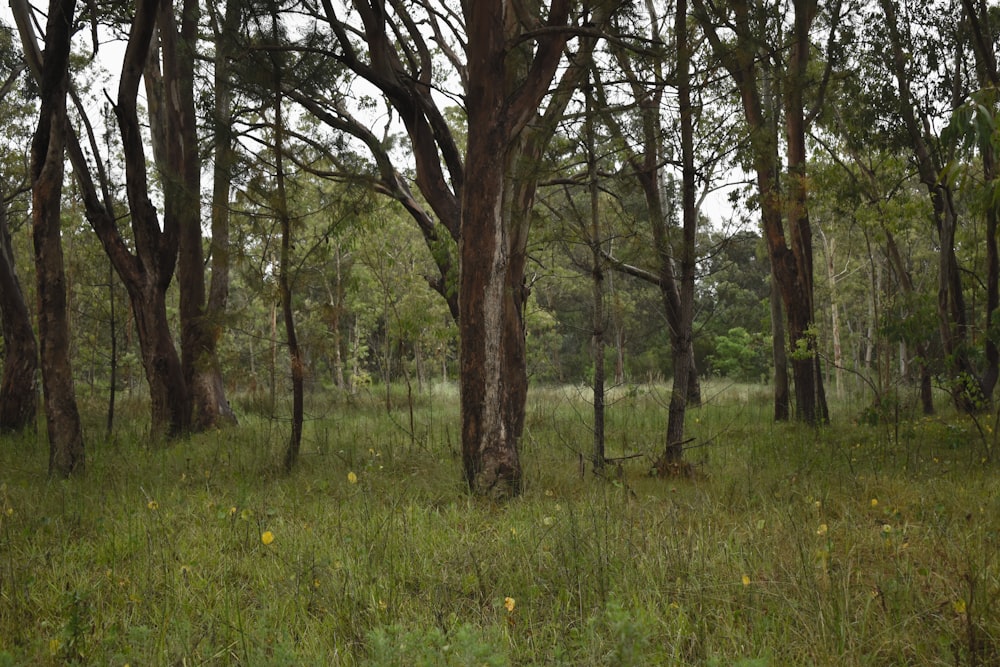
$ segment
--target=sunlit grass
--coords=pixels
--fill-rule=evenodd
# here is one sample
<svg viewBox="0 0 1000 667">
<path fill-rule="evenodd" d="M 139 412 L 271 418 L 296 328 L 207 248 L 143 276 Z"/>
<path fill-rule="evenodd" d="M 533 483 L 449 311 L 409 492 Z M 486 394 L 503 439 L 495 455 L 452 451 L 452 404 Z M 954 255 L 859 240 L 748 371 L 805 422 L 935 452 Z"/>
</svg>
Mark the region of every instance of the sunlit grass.
<svg viewBox="0 0 1000 667">
<path fill-rule="evenodd" d="M 501 507 L 468 497 L 460 476 L 458 399 L 451 389 L 415 398 L 412 425 L 406 391 L 393 393 L 390 415 L 378 389 L 363 397 L 311 395 L 301 465 L 290 477 L 278 473 L 287 426 L 281 406 L 241 414 L 241 426 L 162 447 L 149 446 L 142 434 L 142 406 L 123 406 L 121 429 L 111 443 L 90 435 L 86 478 L 65 482 L 46 479 L 47 448 L 41 437 L 4 438 L 0 453 L 0 664 L 465 665 L 652 665 L 988 665 L 1000 662 L 999 478 L 990 457 L 990 432 L 955 414 L 927 419 L 909 413 L 898 423 L 868 426 L 852 423 L 860 409 L 835 405 L 835 426 L 820 429 L 772 423 L 766 388 L 709 383 L 702 408 L 689 412 L 689 456 L 702 474 L 695 480 L 649 478 L 650 464 L 661 449 L 668 393 L 662 386 L 617 389 L 609 406 L 608 455 L 622 459 L 601 479 L 590 471 L 589 409 L 577 388 L 534 390 L 530 396 L 523 454 L 527 481 L 523 497 Z M 101 432 L 99 414 L 87 432 Z"/>
</svg>

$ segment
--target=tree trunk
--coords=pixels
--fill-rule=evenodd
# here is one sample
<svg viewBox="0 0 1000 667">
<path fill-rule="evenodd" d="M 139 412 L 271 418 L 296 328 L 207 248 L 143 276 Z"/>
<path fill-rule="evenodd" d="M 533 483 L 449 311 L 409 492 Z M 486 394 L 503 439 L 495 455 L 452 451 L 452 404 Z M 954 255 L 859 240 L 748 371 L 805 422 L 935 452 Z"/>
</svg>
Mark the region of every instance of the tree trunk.
<svg viewBox="0 0 1000 667">
<path fill-rule="evenodd" d="M 501 107 L 476 104 L 470 99 L 470 126 L 466 175 L 478 187 L 465 189 L 462 205 L 463 213 L 459 291 L 460 317 L 461 398 L 463 433 L 463 457 L 467 479 L 474 493 L 500 499 L 519 494 L 521 487 L 521 469 L 518 452 L 527 380 L 524 362 L 525 354 L 521 315 L 522 281 L 512 265 L 509 230 L 503 216 L 504 182 L 509 152 L 508 139 L 498 130 Z"/>
<path fill-rule="evenodd" d="M 139 84 L 144 71 L 155 26 L 158 0 L 140 0 L 137 5 L 123 62 L 116 112 L 121 133 L 125 159 L 126 191 L 131 213 L 138 265 L 122 274 L 122 261 L 115 263 L 126 285 L 135 314 L 142 357 L 151 397 L 151 435 L 155 438 L 160 436 L 175 437 L 187 431 L 190 425 L 190 399 L 181 364 L 169 329 L 165 294 L 172 277 L 178 249 L 177 220 L 172 216 L 165 216 L 161 230 L 156 210 L 149 198 L 145 153 L 136 104 Z M 103 239 L 107 250 L 110 241 Z"/>
<path fill-rule="evenodd" d="M 595 145 L 596 141 L 594 128 L 593 93 L 589 80 L 584 88 L 586 111 L 586 141 L 588 168 L 588 188 L 590 204 L 590 227 L 580 224 L 591 250 L 592 306 L 592 357 L 594 366 L 593 379 L 593 441 L 592 460 L 595 471 L 603 470 L 605 463 L 605 327 L 602 242 L 600 228 L 600 186 Z"/>
<path fill-rule="evenodd" d="M 198 0 L 183 0 L 181 23 L 179 31 L 171 1 L 160 2 L 158 23 L 163 65 L 163 113 L 159 123 L 164 129 L 164 152 L 161 168 L 164 178 L 164 224 L 178 229 L 178 250 L 177 273 L 180 298 L 181 358 L 184 379 L 191 402 L 191 428 L 198 432 L 235 420 L 226 398 L 215 346 L 218 330 L 206 314 L 205 275 L 202 245 L 200 188 L 201 175 L 194 96 L 194 62 L 199 14 Z"/>
<path fill-rule="evenodd" d="M 772 356 L 774 368 L 774 420 L 778 422 L 789 421 L 791 414 L 791 403 L 788 370 L 787 350 L 785 336 L 784 314 L 782 309 L 780 293 L 772 271 L 770 279 L 770 296 L 769 300 L 772 340 Z"/>
<path fill-rule="evenodd" d="M 300 454 L 304 417 L 304 366 L 300 349 L 298 343 L 293 310 L 291 284 L 289 275 L 290 271 L 291 222 L 287 206 L 283 160 L 283 125 L 284 121 L 281 111 L 281 95 L 277 92 L 275 102 L 275 148 L 277 213 L 281 230 L 280 251 L 278 275 L 278 286 L 287 345 L 289 354 L 293 401 L 292 410 L 291 430 L 283 464 L 286 472 L 290 472 L 294 467 Z"/>
<path fill-rule="evenodd" d="M 789 232 L 790 256 L 779 250 L 778 255 L 785 255 L 785 261 L 779 263 L 782 269 L 779 273 L 789 328 L 790 342 L 793 347 L 792 364 L 796 398 L 796 418 L 808 423 L 826 423 L 829 419 L 818 346 L 814 326 L 814 283 L 812 237 L 807 198 L 806 147 L 806 130 L 804 94 L 811 45 L 809 31 L 817 10 L 817 0 L 794 0 L 794 37 L 789 58 L 788 75 L 784 88 L 788 183 L 786 214 Z M 794 260 L 794 268 L 788 263 Z"/>
<path fill-rule="evenodd" d="M 524 279 L 528 222 L 534 181 L 516 183 L 511 170 L 527 147 L 521 133 L 536 113 L 557 68 L 568 35 L 560 29 L 539 37 L 534 49 L 524 40 L 513 49 L 522 29 L 516 11 L 507 0 L 484 0 L 464 5 L 468 38 L 468 133 L 464 182 L 476 185 L 462 189 L 461 205 L 459 305 L 463 461 L 467 480 L 473 493 L 503 499 L 520 493 L 522 481 L 518 447 L 523 428 L 527 383 L 523 311 L 527 294 Z M 563 28 L 568 18 L 569 2 L 553 0 L 546 20 L 549 27 Z"/>
<path fill-rule="evenodd" d="M 160 437 L 175 438 L 186 432 L 190 413 L 190 406 L 182 369 L 166 314 L 166 296 L 158 281 L 152 279 L 137 286 L 127 285 L 140 345 L 140 352 L 150 395 L 151 415 L 151 436 L 155 439 Z"/>
<path fill-rule="evenodd" d="M 691 49 L 688 32 L 687 0 L 677 0 L 674 26 L 677 43 L 677 81 L 681 144 L 682 182 L 681 193 L 682 215 L 682 238 L 680 264 L 680 282 L 675 318 L 670 322 L 673 357 L 673 383 L 669 407 L 665 449 L 657 468 L 663 473 L 665 463 L 677 468 L 683 459 L 684 426 L 693 364 L 693 327 L 695 270 L 696 266 L 695 239 L 697 227 L 696 192 L 696 174 L 694 160 L 694 109 L 691 99 L 690 69 L 691 65 Z"/>
<path fill-rule="evenodd" d="M 136 320 L 144 368 L 152 395 L 170 394 L 167 400 L 151 400 L 152 436 L 176 435 L 186 431 L 190 414 L 180 362 L 170 336 L 165 305 L 165 293 L 172 277 L 177 248 L 176 231 L 167 220 L 162 230 L 148 195 L 142 134 L 136 108 L 136 99 L 155 25 L 155 0 L 140 0 L 137 4 L 123 63 L 116 112 L 121 133 L 125 160 L 126 192 L 129 199 L 135 256 L 130 253 L 129 245 L 119 232 L 106 174 L 100 162 L 95 163 L 104 199 L 99 193 L 78 136 L 72 127 L 67 127 L 65 140 L 88 220 L 98 236 L 128 292 Z M 36 79 L 41 81 L 42 59 L 35 42 L 28 4 L 22 0 L 12 0 L 11 6 L 21 34 L 25 57 Z M 93 154 L 98 154 L 95 137 L 87 118 L 83 116 Z M 74 96 L 78 109 L 83 109 Z"/>
<path fill-rule="evenodd" d="M 230 76 L 230 61 L 237 57 L 233 38 L 240 22 L 240 3 L 232 1 L 227 2 L 222 26 L 216 36 L 214 124 L 215 123 L 215 153 L 211 217 L 211 276 L 207 305 L 205 311 L 205 324 L 212 347 L 208 351 L 214 370 L 202 380 L 209 380 L 212 386 L 205 388 L 206 404 L 217 406 L 219 421 L 236 425 L 237 418 L 225 396 L 225 389 L 215 346 L 222 335 L 228 301 L 230 274 L 230 199 L 236 155 L 233 145 L 232 126 L 232 98 Z"/>
<path fill-rule="evenodd" d="M 15 271 L 14 258 L 6 215 L 7 211 L 6 204 L 0 191 L 0 314 L 5 352 L 2 379 L 0 386 L 0 433 L 8 431 L 20 431 L 34 426 L 37 412 L 37 393 L 36 372 L 38 368 L 38 349 L 31 321 L 31 316 Z"/>
<path fill-rule="evenodd" d="M 64 169 L 64 154 L 69 53 L 75 0 L 52 0 L 49 6 L 45 44 L 45 59 L 42 65 L 40 86 L 41 106 L 38 127 L 32 142 L 32 218 L 38 300 L 38 320 L 45 413 L 50 447 L 49 475 L 63 477 L 82 473 L 85 468 L 85 452 L 69 354 L 70 340 L 61 237 L 61 200 Z"/>
<path fill-rule="evenodd" d="M 761 36 L 757 34 L 748 3 L 744 1 L 731 3 L 734 14 L 735 46 L 724 44 L 704 0 L 694 0 L 698 17 L 716 55 L 721 58 L 739 90 L 749 131 L 753 162 L 757 177 L 763 230 L 772 267 L 772 276 L 780 293 L 792 352 L 791 362 L 796 400 L 795 419 L 812 423 L 827 422 L 828 415 L 819 356 L 813 328 L 813 283 L 812 248 L 807 201 L 804 92 L 810 45 L 809 32 L 816 10 L 816 0 L 794 0 L 794 31 L 784 85 L 784 101 L 789 183 L 787 199 L 783 198 L 779 185 L 778 139 L 770 88 L 770 73 L 759 64 L 758 53 Z M 783 217 L 787 216 L 788 230 L 787 238 Z"/>
<path fill-rule="evenodd" d="M 837 280 L 835 264 L 835 257 L 836 239 L 831 239 L 826 236 L 821 227 L 817 226 L 824 248 L 826 263 L 827 276 L 831 291 L 830 308 L 831 335 L 833 350 L 833 360 L 836 394 L 838 400 L 843 400 L 844 395 L 843 376 L 843 361 L 839 313 L 839 300 L 837 288 Z"/>
<path fill-rule="evenodd" d="M 924 133 L 924 127 L 918 117 L 908 75 L 908 58 L 897 20 L 896 9 L 892 0 L 879 0 L 885 16 L 892 64 L 900 105 L 899 111 L 908 134 L 920 179 L 927 191 L 932 204 L 936 229 L 940 245 L 937 307 L 939 332 L 953 385 L 952 396 L 957 408 L 970 412 L 982 405 L 982 388 L 976 376 L 965 342 L 967 326 L 960 274 L 955 253 L 955 233 L 958 221 L 952 194 L 946 183 L 939 178 L 943 165 L 939 165 Z"/>
<path fill-rule="evenodd" d="M 987 269 L 986 282 L 987 294 L 985 316 L 986 333 L 984 340 L 986 366 L 981 377 L 981 386 L 984 397 L 987 401 L 991 400 L 1000 374 L 1000 352 L 993 322 L 1000 305 L 1000 257 L 997 240 L 999 211 L 994 197 L 990 197 L 985 213 L 986 223 L 986 263 Z M 972 41 L 977 67 L 977 83 L 983 91 L 992 88 L 994 99 L 1000 80 L 993 40 L 989 38 L 993 33 L 989 11 L 984 0 L 961 0 L 973 37 Z M 992 136 L 980 137 L 979 148 L 982 159 L 983 177 L 987 188 L 995 188 L 998 176 L 997 156 Z"/>
</svg>

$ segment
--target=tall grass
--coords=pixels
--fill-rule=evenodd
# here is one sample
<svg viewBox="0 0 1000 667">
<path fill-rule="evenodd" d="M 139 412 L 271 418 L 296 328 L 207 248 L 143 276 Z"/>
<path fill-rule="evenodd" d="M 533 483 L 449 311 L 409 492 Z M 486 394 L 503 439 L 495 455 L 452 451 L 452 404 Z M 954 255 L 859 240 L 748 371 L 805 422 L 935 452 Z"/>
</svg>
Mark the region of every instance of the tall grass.
<svg viewBox="0 0 1000 667">
<path fill-rule="evenodd" d="M 990 419 L 920 418 L 904 412 L 898 423 L 854 424 L 851 405 L 840 409 L 831 428 L 772 424 L 767 391 L 752 386 L 708 385 L 705 406 L 689 413 L 689 459 L 696 463 L 697 479 L 664 480 L 648 477 L 649 466 L 661 449 L 668 392 L 655 386 L 618 391 L 609 405 L 608 455 L 622 460 L 600 479 L 585 465 L 591 441 L 586 393 L 573 388 L 535 389 L 530 395 L 523 454 L 527 482 L 524 496 L 501 507 L 468 497 L 460 473 L 457 395 L 445 387 L 412 401 L 398 393 L 388 414 L 383 393 L 365 397 L 312 396 L 300 467 L 289 477 L 277 472 L 288 428 L 280 405 L 241 414 L 241 426 L 162 447 L 145 442 L 142 406 L 123 407 L 123 422 L 111 443 L 88 437 L 88 474 L 82 479 L 56 482 L 45 477 L 47 449 L 41 436 L 5 438 L 0 447 L 0 664 L 209 665 L 1000 665 L 1000 507 Z"/>
</svg>

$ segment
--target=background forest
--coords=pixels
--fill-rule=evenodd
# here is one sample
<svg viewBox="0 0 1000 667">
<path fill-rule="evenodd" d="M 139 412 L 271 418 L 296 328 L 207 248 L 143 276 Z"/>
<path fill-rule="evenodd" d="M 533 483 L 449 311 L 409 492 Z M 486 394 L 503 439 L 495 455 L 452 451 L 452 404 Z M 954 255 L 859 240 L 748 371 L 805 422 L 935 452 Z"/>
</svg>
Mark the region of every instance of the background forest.
<svg viewBox="0 0 1000 667">
<path fill-rule="evenodd" d="M 136 0 L 132 3 L 12 0 L 0 13 L 0 179 L 0 664 L 1000 664 L 996 386 L 1000 373 L 1000 255 L 997 244 L 1000 7 L 985 0 L 725 0 L 567 1 Z"/>
</svg>

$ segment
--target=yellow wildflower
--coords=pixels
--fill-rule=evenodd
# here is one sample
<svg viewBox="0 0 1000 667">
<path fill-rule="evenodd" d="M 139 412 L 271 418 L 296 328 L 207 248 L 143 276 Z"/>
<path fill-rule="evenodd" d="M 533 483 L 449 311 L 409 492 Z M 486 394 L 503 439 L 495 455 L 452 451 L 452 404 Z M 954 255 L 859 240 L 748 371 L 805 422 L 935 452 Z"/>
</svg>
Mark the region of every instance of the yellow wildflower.
<svg viewBox="0 0 1000 667">
<path fill-rule="evenodd" d="M 743 575 L 742 576 L 742 583 L 744 587 L 750 586 L 751 580 L 749 576 L 750 575 L 745 574 Z"/>
<path fill-rule="evenodd" d="M 878 502 L 877 498 L 872 498 L 870 502 L 872 508 L 873 508 L 877 507 L 878 503 Z"/>
<path fill-rule="evenodd" d="M 827 534 L 828 530 L 828 525 L 824 523 L 818 527 L 817 532 L 816 530 L 817 535 L 822 536 Z"/>
<path fill-rule="evenodd" d="M 270 531 L 264 531 L 261 536 L 261 540 L 264 545 L 270 545 L 274 540 L 274 534 Z"/>
<path fill-rule="evenodd" d="M 953 602 L 953 609 L 957 614 L 962 615 L 966 613 L 966 603 L 964 599 L 960 599 Z"/>
<path fill-rule="evenodd" d="M 159 506 L 158 502 L 154 500 L 150 500 L 147 504 L 147 508 L 152 511 L 157 511 Z"/>
<path fill-rule="evenodd" d="M 351 471 L 350 471 L 347 476 L 348 483 L 355 484 L 358 482 L 358 478 L 355 472 Z"/>
<path fill-rule="evenodd" d="M 504 597 L 504 606 L 510 614 L 514 611 L 516 603 L 515 599 L 511 597 Z"/>
</svg>

